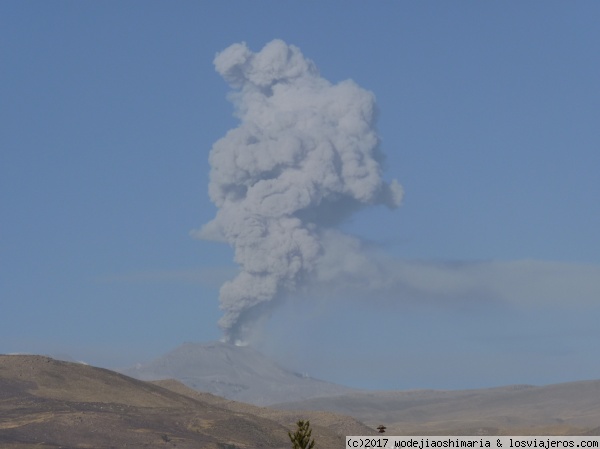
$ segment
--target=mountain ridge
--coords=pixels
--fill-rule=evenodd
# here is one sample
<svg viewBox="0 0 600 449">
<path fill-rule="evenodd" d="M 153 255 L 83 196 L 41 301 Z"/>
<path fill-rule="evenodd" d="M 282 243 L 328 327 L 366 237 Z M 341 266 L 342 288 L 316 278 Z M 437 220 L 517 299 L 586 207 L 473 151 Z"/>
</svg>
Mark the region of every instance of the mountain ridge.
<svg viewBox="0 0 600 449">
<path fill-rule="evenodd" d="M 176 379 L 195 390 L 204 391 L 233 400 L 264 406 L 285 401 L 337 395 L 351 392 L 355 389 L 316 379 L 286 369 L 250 346 L 238 346 L 221 342 L 197 343 L 187 342 L 162 356 L 150 362 L 119 370 L 123 373 L 142 380 Z"/>
<path fill-rule="evenodd" d="M 332 388 L 333 384 L 308 378 L 284 369 L 251 347 L 238 347 L 217 342 L 206 344 L 186 343 L 138 370 L 138 374 L 159 378 L 175 378 L 191 388 L 216 394 L 227 399 L 289 411 L 317 410 L 351 416 L 373 428 L 385 423 L 389 432 L 399 435 L 464 434 L 500 434 L 517 432 L 524 435 L 539 434 L 583 434 L 597 431 L 600 420 L 600 380 L 583 381 L 541 386 L 517 384 L 490 388 L 463 390 L 437 390 L 429 389 L 398 391 L 359 390 L 346 387 Z M 294 384 L 299 378 L 303 383 L 300 387 Z M 284 395 L 284 401 L 276 401 Z"/>
<path fill-rule="evenodd" d="M 320 420 L 318 414 L 258 410 L 230 403 L 226 400 L 191 392 L 175 381 L 170 381 L 169 388 L 133 378 L 110 370 L 77 363 L 65 362 L 38 355 L 0 355 L 0 447 L 8 449 L 75 449 L 144 448 L 153 447 L 187 449 L 202 447 L 208 449 L 281 449 L 289 447 L 288 431 L 294 429 L 294 417 Z M 329 423 L 315 422 L 313 435 L 326 447 L 338 447 L 344 443 L 344 431 L 372 434 L 376 432 L 351 418 L 330 414 Z"/>
<path fill-rule="evenodd" d="M 525 435 L 564 434 L 597 434 L 600 421 L 600 380 L 590 380 L 561 383 L 543 386 L 515 385 L 483 389 L 463 390 L 428 390 L 356 392 L 333 397 L 313 398 L 302 401 L 273 404 L 273 408 L 284 410 L 298 410 L 317 409 L 351 416 L 371 426 L 383 421 L 391 432 L 400 435 L 422 434 L 459 435 L 469 432 L 500 435 L 513 433 Z"/>
</svg>

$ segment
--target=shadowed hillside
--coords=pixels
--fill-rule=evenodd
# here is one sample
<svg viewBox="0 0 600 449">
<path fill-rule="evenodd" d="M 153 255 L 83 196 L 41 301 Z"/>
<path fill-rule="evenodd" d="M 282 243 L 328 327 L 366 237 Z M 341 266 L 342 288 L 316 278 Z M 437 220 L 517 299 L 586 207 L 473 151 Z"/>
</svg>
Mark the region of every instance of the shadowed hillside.
<svg viewBox="0 0 600 449">
<path fill-rule="evenodd" d="M 182 448 L 232 449 L 239 448 L 289 448 L 288 427 L 275 420 L 220 406 L 218 399 L 205 400 L 199 395 L 191 396 L 107 370 L 80 364 L 58 361 L 44 356 L 0 355 L 0 447 L 9 449 L 60 448 Z M 343 436 L 323 426 L 315 430 L 315 438 L 332 447 L 343 444 Z M 355 430 L 362 432 L 370 430 L 348 418 L 349 423 L 355 423 Z"/>
</svg>

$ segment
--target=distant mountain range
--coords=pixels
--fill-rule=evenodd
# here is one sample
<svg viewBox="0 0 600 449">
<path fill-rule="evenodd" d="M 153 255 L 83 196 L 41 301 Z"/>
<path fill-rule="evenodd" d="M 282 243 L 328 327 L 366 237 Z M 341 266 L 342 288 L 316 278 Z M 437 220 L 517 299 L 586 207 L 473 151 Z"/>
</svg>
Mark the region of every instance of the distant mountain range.
<svg viewBox="0 0 600 449">
<path fill-rule="evenodd" d="M 516 434 L 594 434 L 600 432 L 600 381 L 576 382 L 546 386 L 517 385 L 495 388 L 453 391 L 433 390 L 391 391 L 369 391 L 353 389 L 306 377 L 285 369 L 251 347 L 240 347 L 218 342 L 205 344 L 187 343 L 153 362 L 122 371 L 131 376 L 148 380 L 173 378 L 196 390 L 208 392 L 230 399 L 260 405 L 268 405 L 281 410 L 320 410 L 351 416 L 373 428 L 384 423 L 390 432 L 397 435 L 441 434 L 464 435 Z"/>
<path fill-rule="evenodd" d="M 274 408 L 289 410 L 323 410 L 351 416 L 373 427 L 380 423 L 385 423 L 389 434 L 402 435 L 600 435 L 600 380 L 567 383 L 544 386 L 518 385 L 496 388 L 454 391 L 432 390 L 355 392 L 334 397 L 316 398 L 274 405 Z"/>
<path fill-rule="evenodd" d="M 343 447 L 345 435 L 375 435 L 377 425 L 384 424 L 388 435 L 600 435 L 600 380 L 565 383 L 540 387 L 527 385 L 459 391 L 418 390 L 406 391 L 360 391 L 309 378 L 285 369 L 250 347 L 240 347 L 219 343 L 196 344 L 188 343 L 150 363 L 123 371 L 147 380 L 141 380 L 109 370 L 35 355 L 0 355 L 0 447 L 10 449 L 69 449 L 125 447 L 198 448 L 216 449 L 289 448 L 287 433 L 299 419 L 310 419 L 318 447 Z M 273 404 L 269 407 L 261 407 L 247 403 Z"/>
<path fill-rule="evenodd" d="M 152 362 L 121 370 L 123 374 L 143 380 L 176 379 L 193 389 L 210 393 L 230 399 L 262 406 L 288 401 L 297 401 L 312 398 L 339 395 L 356 391 L 350 388 L 319 380 L 285 369 L 266 356 L 249 346 L 238 346 L 219 342 L 204 343 L 186 343 Z"/>
</svg>

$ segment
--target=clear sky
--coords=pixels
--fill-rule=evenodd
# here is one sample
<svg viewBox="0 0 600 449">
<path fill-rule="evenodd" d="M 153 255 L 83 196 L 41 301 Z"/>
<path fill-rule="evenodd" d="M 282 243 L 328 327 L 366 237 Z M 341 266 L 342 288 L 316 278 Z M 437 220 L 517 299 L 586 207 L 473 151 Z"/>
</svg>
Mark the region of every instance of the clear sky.
<svg viewBox="0 0 600 449">
<path fill-rule="evenodd" d="M 186 341 L 219 340 L 219 287 L 238 272 L 227 244 L 195 239 L 189 234 L 214 218 L 217 209 L 208 197 L 209 153 L 214 143 L 239 124 L 228 96 L 231 89 L 213 67 L 216 53 L 242 41 L 255 53 L 275 38 L 295 46 L 318 67 L 321 76 L 334 84 L 350 79 L 375 95 L 378 109 L 377 130 L 385 156 L 384 180 L 397 179 L 406 191 L 402 205 L 394 211 L 382 206 L 362 209 L 341 224 L 341 230 L 362 240 L 361 262 L 332 276 L 333 282 L 294 294 L 270 313 L 255 344 L 294 369 L 331 381 L 367 388 L 467 388 L 519 383 L 543 384 L 600 377 L 600 176 L 600 60 L 600 3 L 594 1 L 464 2 L 127 1 L 123 2 L 2 1 L 0 9 L 0 352 L 62 353 L 104 367 L 121 367 L 156 357 Z"/>
</svg>

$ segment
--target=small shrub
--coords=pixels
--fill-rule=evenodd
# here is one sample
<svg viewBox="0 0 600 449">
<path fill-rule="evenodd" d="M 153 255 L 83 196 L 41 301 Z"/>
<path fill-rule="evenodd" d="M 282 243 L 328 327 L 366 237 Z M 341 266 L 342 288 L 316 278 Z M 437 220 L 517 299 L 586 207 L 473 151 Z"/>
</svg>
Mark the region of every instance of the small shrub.
<svg viewBox="0 0 600 449">
<path fill-rule="evenodd" d="M 310 427 L 310 422 L 301 420 L 296 423 L 297 425 L 297 429 L 295 433 L 287 432 L 292 444 L 293 449 L 313 449 L 315 445 L 314 439 L 311 439 L 312 430 Z"/>
</svg>

